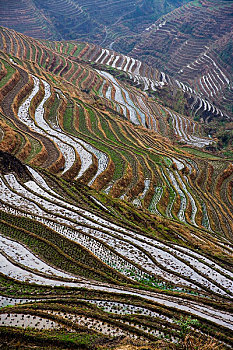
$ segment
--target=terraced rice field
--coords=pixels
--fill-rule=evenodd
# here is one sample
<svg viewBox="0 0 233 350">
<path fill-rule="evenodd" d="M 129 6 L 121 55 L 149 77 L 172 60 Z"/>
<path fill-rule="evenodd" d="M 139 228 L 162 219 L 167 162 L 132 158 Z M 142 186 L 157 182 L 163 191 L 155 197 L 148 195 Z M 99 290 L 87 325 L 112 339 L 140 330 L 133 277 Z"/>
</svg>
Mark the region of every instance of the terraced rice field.
<svg viewBox="0 0 233 350">
<path fill-rule="evenodd" d="M 97 43 L 114 45 L 116 38 L 122 36 L 136 34 L 151 23 L 162 14 L 172 10 L 187 0 L 180 0 L 174 4 L 170 3 L 168 7 L 160 0 L 156 4 L 146 1 L 137 0 L 135 1 L 130 0 L 126 2 L 123 0 L 114 1 L 110 0 L 103 1 L 95 0 L 86 1 L 80 0 L 45 0 L 20 0 L 17 4 L 12 0 L 5 2 L 1 0 L 0 4 L 1 10 L 0 12 L 1 16 L 0 24 L 36 38 L 48 39 L 53 38 L 57 40 L 63 39 L 65 40 L 76 39 L 80 39 Z"/>
<path fill-rule="evenodd" d="M 133 57 L 143 61 L 149 62 L 149 65 L 165 69 L 167 73 L 182 82 L 181 86 L 186 93 L 193 99 L 193 106 L 197 114 L 201 108 L 209 122 L 212 119 L 206 111 L 213 111 L 213 102 L 216 109 L 227 107 L 229 112 L 225 114 L 232 116 L 228 106 L 232 104 L 232 92 L 231 85 L 232 77 L 230 61 L 226 62 L 223 53 L 230 45 L 232 34 L 232 3 L 227 1 L 221 1 L 209 0 L 207 1 L 193 1 L 178 8 L 164 16 L 143 31 L 139 41 L 128 54 Z M 191 97 L 193 89 L 199 94 L 199 101 Z M 115 47 L 120 47 L 124 42 L 123 40 L 115 43 Z M 125 40 L 127 44 L 127 38 Z"/>
<path fill-rule="evenodd" d="M 194 335 L 209 341 L 213 338 L 227 348 L 231 347 L 233 281 L 232 266 L 232 163 L 200 149 L 215 142 L 205 134 L 201 124 L 163 104 L 150 94 L 150 90 L 166 87 L 170 78 L 165 74 L 151 69 L 137 60 L 86 44 L 37 41 L 2 27 L 0 45 L 0 106 L 0 126 L 1 130 L 0 151 L 0 271 L 1 288 L 0 329 L 4 337 L 16 336 L 23 327 L 26 339 L 53 339 L 55 349 L 63 340 L 67 346 L 73 341 L 78 347 L 85 334 L 86 343 L 82 346 L 88 349 L 97 344 L 109 344 L 112 338 L 123 337 L 136 344 L 145 344 L 162 339 L 170 344 L 179 344 L 184 338 L 183 323 L 187 321 Z M 195 156 L 189 149 L 206 156 Z"/>
</svg>

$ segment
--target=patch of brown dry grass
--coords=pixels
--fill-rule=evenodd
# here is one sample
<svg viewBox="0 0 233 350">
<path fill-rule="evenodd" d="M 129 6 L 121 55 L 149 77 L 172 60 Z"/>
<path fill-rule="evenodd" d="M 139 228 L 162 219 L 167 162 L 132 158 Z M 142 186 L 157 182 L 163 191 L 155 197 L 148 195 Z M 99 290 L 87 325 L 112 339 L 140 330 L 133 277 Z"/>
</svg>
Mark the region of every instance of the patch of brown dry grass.
<svg viewBox="0 0 233 350">
<path fill-rule="evenodd" d="M 219 344 L 216 340 L 212 338 L 208 338 L 201 336 L 193 336 L 187 335 L 184 340 L 183 343 L 182 349 L 187 350 L 223 350 L 224 348 L 223 346 L 219 345 Z"/>
</svg>

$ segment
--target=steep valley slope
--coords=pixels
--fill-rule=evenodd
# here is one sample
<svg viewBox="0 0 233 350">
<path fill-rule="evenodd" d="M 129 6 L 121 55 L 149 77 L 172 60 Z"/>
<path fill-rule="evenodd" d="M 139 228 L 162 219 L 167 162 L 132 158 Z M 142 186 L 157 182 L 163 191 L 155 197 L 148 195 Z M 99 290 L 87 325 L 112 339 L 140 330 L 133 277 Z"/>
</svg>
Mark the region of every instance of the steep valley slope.
<svg viewBox="0 0 233 350">
<path fill-rule="evenodd" d="M 10 28 L 35 38 L 49 40 L 73 40 L 79 44 L 83 41 L 105 49 L 113 55 L 113 50 L 148 65 L 149 69 L 158 70 L 169 76 L 173 80 L 171 92 L 172 98 L 167 99 L 162 95 L 155 93 L 156 97 L 166 100 L 168 106 L 179 112 L 191 115 L 198 121 L 205 124 L 205 130 L 207 134 L 218 137 L 216 150 L 221 151 L 222 155 L 230 156 L 233 138 L 232 121 L 233 116 L 232 71 L 232 1 L 226 0 L 196 0 L 192 1 L 180 0 L 169 0 L 107 1 L 58 0 L 52 1 L 36 0 L 0 1 L 0 25 Z M 183 101 L 183 97 L 188 98 L 188 108 Z M 115 62 L 115 67 L 121 67 L 121 62 Z M 212 109 L 211 103 L 222 112 Z M 229 118 L 222 118 L 223 114 Z M 103 62 L 109 65 L 110 61 Z M 198 97 L 193 95 L 193 90 Z"/>
<path fill-rule="evenodd" d="M 215 141 L 205 136 L 202 125 L 162 104 L 145 89 L 146 84 L 170 97 L 163 75 L 155 70 L 148 79 L 148 67 L 119 54 L 109 58 L 85 44 L 37 41 L 2 27 L 1 32 L 1 77 L 0 86 L 1 108 L 1 155 L 0 239 L 1 243 L 1 302 L 0 317 L 2 342 L 13 342 L 19 336 L 18 327 L 25 327 L 20 340 L 23 347 L 27 338 L 32 347 L 47 342 L 51 348 L 81 346 L 87 348 L 114 347 L 121 343 L 140 345 L 146 342 L 155 345 L 159 336 L 161 346 L 175 348 L 184 341 L 193 342 L 194 337 L 186 332 L 191 325 L 199 342 L 232 345 L 232 339 L 228 330 L 232 328 L 231 300 L 232 296 L 232 162 L 201 150 Z M 104 64 L 107 60 L 119 62 L 116 69 Z M 92 51 L 92 57 L 103 55 L 103 60 L 89 58 Z M 134 84 L 134 79 L 141 79 L 145 84 Z M 183 331 L 185 321 L 189 327 Z"/>
<path fill-rule="evenodd" d="M 93 43 L 78 40 L 60 41 L 33 38 L 5 27 L 0 27 L 0 338 L 3 348 L 10 349 L 175 349 L 230 349 L 233 344 L 232 330 L 233 326 L 233 276 L 232 271 L 233 233 L 233 169 L 230 144 L 226 150 L 220 148 L 220 137 L 210 127 L 216 120 L 224 126 L 231 127 L 231 115 L 218 99 L 212 99 L 170 71 L 165 73 L 141 60 Z M 227 74 L 223 67 L 219 67 L 218 74 Z"/>
</svg>

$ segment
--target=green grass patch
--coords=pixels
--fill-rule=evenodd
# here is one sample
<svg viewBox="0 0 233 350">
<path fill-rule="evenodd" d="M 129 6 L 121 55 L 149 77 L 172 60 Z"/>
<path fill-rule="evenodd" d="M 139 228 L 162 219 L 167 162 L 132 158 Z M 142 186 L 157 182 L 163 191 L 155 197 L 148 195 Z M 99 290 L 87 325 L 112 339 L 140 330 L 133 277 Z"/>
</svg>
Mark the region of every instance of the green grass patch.
<svg viewBox="0 0 233 350">
<path fill-rule="evenodd" d="M 16 71 L 13 67 L 4 60 L 2 58 L 1 61 L 2 61 L 4 65 L 7 70 L 7 74 L 0 80 L 0 88 L 4 87 L 9 80 Z"/>
<path fill-rule="evenodd" d="M 40 142 L 28 135 L 28 138 L 31 144 L 31 151 L 27 159 L 26 158 L 26 162 L 30 162 L 30 160 L 36 156 L 42 149 L 42 144 L 41 146 Z"/>
<path fill-rule="evenodd" d="M 85 43 L 76 43 L 75 41 L 75 46 L 76 44 L 77 48 L 74 54 L 74 57 L 77 57 L 80 53 L 82 50 L 86 45 Z M 68 53 L 69 54 L 70 54 L 71 48 L 69 48 Z"/>
<path fill-rule="evenodd" d="M 209 154 L 211 153 L 203 152 L 203 151 L 192 148 L 186 147 L 182 147 L 181 150 L 183 150 L 187 152 L 195 155 L 202 158 L 213 159 L 217 159 L 219 160 L 223 158 L 220 157 L 215 155 Z"/>
<path fill-rule="evenodd" d="M 63 125 L 65 130 L 70 131 L 73 129 L 73 103 L 71 103 L 70 100 L 65 111 L 63 119 Z"/>
<path fill-rule="evenodd" d="M 102 151 L 110 156 L 116 166 L 115 171 L 113 176 L 114 180 L 118 179 L 119 178 L 123 175 L 124 171 L 124 166 L 122 157 L 120 157 L 119 153 L 114 150 L 103 143 L 102 144 L 99 140 L 88 137 L 87 135 L 90 135 L 90 131 L 88 129 L 86 125 L 86 121 L 83 108 L 81 106 L 79 109 L 79 128 L 82 135 L 79 135 L 79 134 L 73 127 L 72 130 L 68 129 L 66 130 L 75 136 L 77 136 L 81 138 L 101 151 Z M 103 140 L 104 138 L 101 132 Z"/>
</svg>

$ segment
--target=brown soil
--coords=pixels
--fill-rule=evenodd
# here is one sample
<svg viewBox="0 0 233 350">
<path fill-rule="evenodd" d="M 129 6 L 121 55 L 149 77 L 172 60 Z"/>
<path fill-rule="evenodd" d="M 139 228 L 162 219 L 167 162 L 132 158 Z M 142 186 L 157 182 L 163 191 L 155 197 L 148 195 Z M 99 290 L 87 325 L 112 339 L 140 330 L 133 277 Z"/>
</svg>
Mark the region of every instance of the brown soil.
<svg viewBox="0 0 233 350">
<path fill-rule="evenodd" d="M 15 122 L 16 126 L 21 130 L 40 140 L 44 145 L 49 155 L 49 156 L 44 162 L 42 166 L 46 168 L 52 165 L 59 157 L 59 153 L 55 145 L 51 140 L 46 137 L 39 134 L 33 131 L 29 128 L 16 117 L 12 108 L 13 103 L 15 97 L 19 92 L 28 82 L 28 74 L 24 70 L 19 67 L 16 68 L 20 74 L 20 79 L 17 83 L 6 96 L 2 99 L 1 106 L 4 114 L 5 114 L 11 119 Z"/>
</svg>

